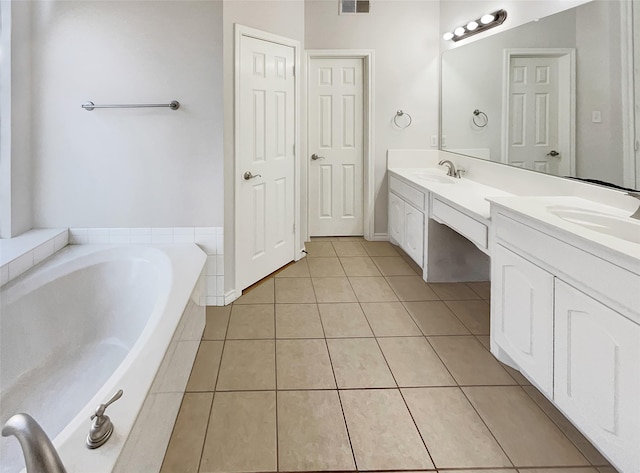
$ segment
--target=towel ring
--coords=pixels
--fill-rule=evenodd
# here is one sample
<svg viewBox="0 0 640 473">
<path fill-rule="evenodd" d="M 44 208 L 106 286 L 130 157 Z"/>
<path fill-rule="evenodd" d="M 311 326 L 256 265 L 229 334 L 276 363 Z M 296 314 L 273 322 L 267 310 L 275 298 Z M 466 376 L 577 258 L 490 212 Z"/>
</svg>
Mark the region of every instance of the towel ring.
<svg viewBox="0 0 640 473">
<path fill-rule="evenodd" d="M 489 119 L 488 121 L 488 116 L 483 112 L 478 109 L 473 110 L 473 115 L 472 120 L 474 124 L 475 125 L 480 128 L 487 126 Z"/>
<path fill-rule="evenodd" d="M 409 127 L 412 123 L 412 119 L 409 113 L 398 110 L 395 115 L 393 119 L 394 125 L 401 129 L 405 129 Z M 400 117 L 405 116 L 405 114 L 408 118 L 408 122 L 403 126 L 398 123 L 397 119 Z"/>
</svg>

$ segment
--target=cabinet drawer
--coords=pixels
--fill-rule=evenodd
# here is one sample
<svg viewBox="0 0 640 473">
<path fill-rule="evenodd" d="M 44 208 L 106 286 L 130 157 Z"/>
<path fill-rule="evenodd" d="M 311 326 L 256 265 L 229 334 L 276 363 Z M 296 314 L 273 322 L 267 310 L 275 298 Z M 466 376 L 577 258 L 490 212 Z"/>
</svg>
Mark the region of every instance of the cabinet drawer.
<svg viewBox="0 0 640 473">
<path fill-rule="evenodd" d="M 389 176 L 389 188 L 395 193 L 400 196 L 406 201 L 410 203 L 419 210 L 424 211 L 425 209 L 425 197 L 424 193 L 406 184 L 393 176 Z"/>
<path fill-rule="evenodd" d="M 640 277 L 627 270 L 544 233 L 501 213 L 496 213 L 494 222 L 496 242 L 513 249 L 532 261 L 541 263 L 563 280 L 570 281 L 583 291 L 604 302 L 635 322 L 640 324 L 640 314 L 638 310 L 638 295 L 640 291 Z"/>
<path fill-rule="evenodd" d="M 486 250 L 488 247 L 488 231 L 487 226 L 446 204 L 436 198 L 433 198 L 431 217 L 435 220 L 448 226 L 467 238 L 480 248 Z"/>
</svg>

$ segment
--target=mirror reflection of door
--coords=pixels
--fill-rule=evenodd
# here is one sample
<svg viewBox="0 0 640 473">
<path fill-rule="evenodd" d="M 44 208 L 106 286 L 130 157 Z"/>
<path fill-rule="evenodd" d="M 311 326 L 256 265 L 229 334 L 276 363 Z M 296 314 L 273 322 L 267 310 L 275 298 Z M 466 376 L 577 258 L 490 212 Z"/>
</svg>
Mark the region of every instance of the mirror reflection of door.
<svg viewBox="0 0 640 473">
<path fill-rule="evenodd" d="M 560 52 L 556 51 L 533 50 L 528 52 L 507 51 L 508 76 L 505 93 L 508 105 L 505 109 L 507 116 L 503 123 L 505 127 L 505 151 L 502 159 L 511 165 L 561 176 L 571 175 L 575 170 L 572 164 L 572 114 L 566 110 L 571 110 L 572 94 L 571 51 Z"/>
</svg>

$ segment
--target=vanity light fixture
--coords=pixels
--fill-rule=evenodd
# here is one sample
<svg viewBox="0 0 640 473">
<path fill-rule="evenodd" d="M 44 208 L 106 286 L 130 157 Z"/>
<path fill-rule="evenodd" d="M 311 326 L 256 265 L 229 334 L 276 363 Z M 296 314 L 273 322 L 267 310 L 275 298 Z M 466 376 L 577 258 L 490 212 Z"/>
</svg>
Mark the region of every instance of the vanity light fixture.
<svg viewBox="0 0 640 473">
<path fill-rule="evenodd" d="M 461 40 L 473 35 L 490 29 L 504 23 L 507 17 L 507 12 L 503 8 L 492 13 L 486 14 L 478 19 L 470 21 L 464 26 L 457 27 L 452 33 L 448 32 L 443 35 L 443 39 L 446 41 L 450 40 L 457 41 Z"/>
</svg>

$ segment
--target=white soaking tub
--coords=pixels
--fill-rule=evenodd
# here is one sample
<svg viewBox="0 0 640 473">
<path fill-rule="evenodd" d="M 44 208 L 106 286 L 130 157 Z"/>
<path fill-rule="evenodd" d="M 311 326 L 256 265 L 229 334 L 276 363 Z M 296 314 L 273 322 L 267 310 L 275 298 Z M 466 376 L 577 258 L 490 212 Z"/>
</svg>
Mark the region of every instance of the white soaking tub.
<svg viewBox="0 0 640 473">
<path fill-rule="evenodd" d="M 194 302 L 206 256 L 195 244 L 155 247 L 87 245 L 68 246 L 45 262 L 5 285 L 0 291 L 0 421 L 3 425 L 12 414 L 24 412 L 34 417 L 52 440 L 68 472 L 111 472 L 122 454 L 130 467 L 137 463 L 151 469 L 151 464 L 131 454 L 143 447 L 156 450 L 155 455 L 163 455 L 204 326 L 204 308 L 198 307 Z M 119 389 L 124 389 L 124 395 L 106 410 L 116 428 L 111 438 L 104 446 L 94 450 L 86 449 L 85 442 L 91 423 L 89 418 L 97 406 L 112 396 Z M 1 473 L 17 473 L 24 468 L 22 453 L 16 437 L 1 438 L 0 469 Z M 165 414 L 152 425 L 138 425 L 155 416 L 139 415 L 144 405 L 147 410 L 162 406 Z M 130 433 L 138 416 L 136 429 L 152 429 L 153 435 L 143 438 Z M 153 383 L 158 371 L 163 374 Z M 140 452 L 143 457 L 151 452 Z"/>
</svg>

